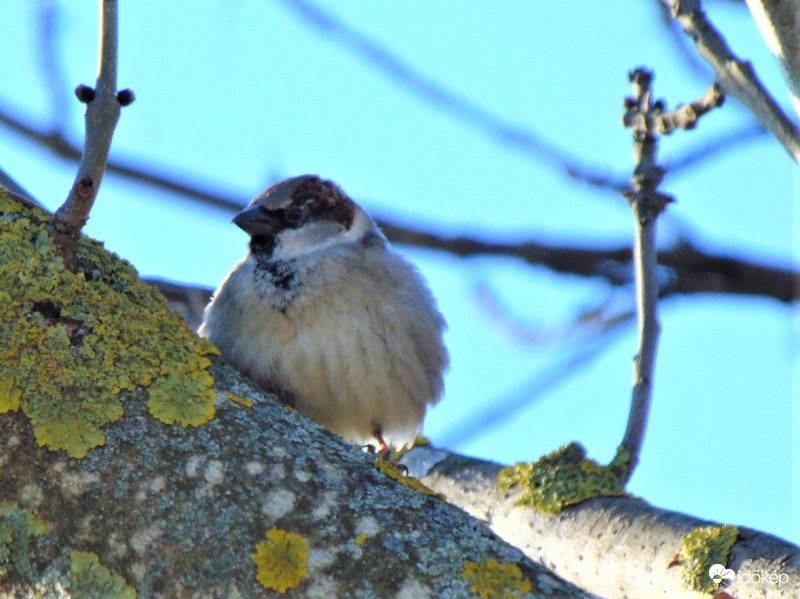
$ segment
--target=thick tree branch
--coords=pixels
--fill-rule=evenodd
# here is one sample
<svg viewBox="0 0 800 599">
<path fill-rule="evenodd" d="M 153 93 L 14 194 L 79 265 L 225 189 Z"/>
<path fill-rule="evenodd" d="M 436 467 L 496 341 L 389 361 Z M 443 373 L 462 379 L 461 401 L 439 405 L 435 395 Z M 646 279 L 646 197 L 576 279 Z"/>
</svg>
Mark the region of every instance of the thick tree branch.
<svg viewBox="0 0 800 599">
<path fill-rule="evenodd" d="M 64 269 L 44 227 L 49 218 L 43 211 L 25 207 L 4 193 L 0 198 L 0 287 L 11 301 L 1 301 L 0 391 L 0 595 L 16 597 L 62 596 L 87 597 L 262 597 L 289 589 L 288 597 L 467 597 L 473 587 L 490 589 L 498 597 L 520 588 L 519 597 L 581 598 L 588 595 L 527 558 L 468 515 L 364 453 L 258 389 L 222 361 L 210 362 L 213 347 L 192 334 L 166 307 L 159 295 L 137 280 L 134 270 L 93 241 L 81 239 L 76 253 L 79 276 Z M 271 542 L 271 533 L 293 537 L 293 547 Z"/>
<path fill-rule="evenodd" d="M 543 266 L 556 273 L 600 278 L 614 286 L 631 284 L 632 279 L 632 251 L 628 246 L 594 250 L 579 246 L 554 245 L 534 240 L 511 242 L 497 242 L 462 236 L 449 236 L 407 228 L 379 218 L 380 227 L 392 242 L 442 251 L 461 257 L 493 255 L 518 258 L 532 265 Z M 800 299 L 800 272 L 793 269 L 707 252 L 688 240 L 683 240 L 674 247 L 658 252 L 658 264 L 668 269 L 661 295 L 704 293 L 743 295 L 754 295 L 776 299 L 784 303 L 790 303 Z"/>
<path fill-rule="evenodd" d="M 704 599 L 710 595 L 688 590 L 682 582 L 683 565 L 676 558 L 686 534 L 693 530 L 716 524 L 687 515 L 660 509 L 638 498 L 622 497 L 599 497 L 571 506 L 554 515 L 517 505 L 521 490 L 502 491 L 497 483 L 501 465 L 455 454 L 431 447 L 416 447 L 402 458 L 410 473 L 475 517 L 487 523 L 498 535 L 521 549 L 533 560 L 550 565 L 560 576 L 608 599 L 638 597 L 674 599 Z M 738 539 L 729 553 L 728 566 L 738 572 L 774 573 L 788 581 L 780 589 L 775 585 L 736 583 L 728 591 L 738 599 L 760 599 L 766 596 L 776 599 L 794 599 L 800 595 L 800 548 L 779 538 L 740 526 Z M 725 489 L 720 489 L 720 501 L 724 500 Z"/>
<path fill-rule="evenodd" d="M 778 61 L 789 85 L 796 112 L 800 115 L 800 3 L 796 0 L 746 0 L 762 35 L 771 51 Z"/>
<path fill-rule="evenodd" d="M 767 298 L 790 304 L 800 300 L 800 272 L 789 268 L 708 252 L 685 240 L 673 247 L 658 253 L 658 262 L 664 279 L 660 294 L 662 298 L 680 295 L 704 294 L 750 296 Z M 514 243 L 493 242 L 464 237 L 449 237 L 410 229 L 381 221 L 382 229 L 393 242 L 450 253 L 461 257 L 494 256 L 516 257 L 533 266 L 543 266 L 557 273 L 596 278 L 614 286 L 629 285 L 632 281 L 632 250 L 625 246 L 598 251 L 577 246 L 559 246 L 533 241 Z M 203 310 L 212 290 L 163 282 L 165 294 L 175 302 L 174 308 L 182 314 L 190 324 L 199 324 Z"/>
<path fill-rule="evenodd" d="M 621 589 L 616 596 L 650 596 L 654 587 L 668 597 L 698 597 L 680 592 L 678 571 L 667 567 L 686 532 L 704 523 L 649 507 L 637 500 L 597 498 L 569 508 L 554 518 L 516 505 L 517 493 L 499 491 L 496 466 L 421 448 L 410 453 L 424 457 L 411 469 L 469 512 L 537 558 L 536 563 L 489 533 L 480 523 L 440 499 L 414 491 L 385 476 L 372 459 L 305 418 L 279 405 L 220 361 L 208 369 L 217 395 L 214 419 L 189 428 L 167 423 L 152 410 L 161 401 L 178 407 L 208 382 L 202 362 L 179 375 L 162 359 L 188 350 L 175 342 L 187 336 L 156 299 L 136 282 L 134 273 L 92 242 L 83 243 L 82 271 L 94 277 L 66 277 L 77 284 L 49 286 L 54 277 L 67 276 L 42 240 L 41 213 L 21 209 L 4 197 L 0 236 L 7 261 L 3 286 L 17 301 L 0 303 L 0 320 L 9 327 L 8 355 L 50 356 L 48 360 L 21 360 L 9 369 L 0 419 L 0 525 L 12 538 L 12 557 L 2 583 L 12 596 L 41 596 L 74 579 L 77 552 L 99 558 L 97 569 L 128 587 L 136 587 L 139 596 L 261 596 L 252 555 L 273 528 L 302 536 L 309 548 L 298 589 L 287 596 L 359 597 L 469 596 L 468 574 L 478 568 L 507 575 L 487 582 L 502 587 L 525 578 L 532 585 L 534 597 L 586 597 L 539 565 L 544 562 L 579 580 L 583 589 Z M 743 528 L 728 565 L 773 570 L 798 580 L 798 548 Z M 22 373 L 31 369 L 60 376 L 60 358 L 81 359 L 81 385 L 108 392 L 129 376 L 128 391 L 102 399 L 61 387 L 57 381 Z M 103 438 L 81 459 L 43 448 L 40 443 L 85 443 L 84 434 L 101 425 Z M 78 345 L 57 332 L 70 322 L 56 315 L 58 306 L 72 315 L 80 305 L 90 327 Z M 117 315 L 135 304 L 143 309 L 132 328 Z M 49 318 L 37 311 L 44 287 L 52 293 Z M 157 341 L 136 334 L 165 328 L 173 332 Z M 137 364 L 133 348 L 140 343 L 149 347 L 144 364 Z M 120 407 L 107 421 L 96 422 L 107 404 Z M 139 380 L 145 368 L 156 368 L 157 378 Z M 798 590 L 788 585 L 776 597 L 792 597 Z M 33 267 L 44 276 L 17 276 Z M 747 599 L 753 593 L 744 587 L 736 596 Z M 631 576 L 631 563 L 640 568 L 641 576 Z M 463 500 L 467 495 L 478 501 L 477 507 Z M 75 426 L 64 426 L 59 414 Z M 486 473 L 478 480 L 469 473 Z"/>
<path fill-rule="evenodd" d="M 700 55 L 710 63 L 716 74 L 718 84 L 724 93 L 738 99 L 779 141 L 795 162 L 800 163 L 800 132 L 797 127 L 787 116 L 767 91 L 758 78 L 750 63 L 739 59 L 733 54 L 722 35 L 716 30 L 703 12 L 700 0 L 671 0 L 671 6 L 674 17 L 680 21 L 685 31 L 695 42 Z"/>
</svg>

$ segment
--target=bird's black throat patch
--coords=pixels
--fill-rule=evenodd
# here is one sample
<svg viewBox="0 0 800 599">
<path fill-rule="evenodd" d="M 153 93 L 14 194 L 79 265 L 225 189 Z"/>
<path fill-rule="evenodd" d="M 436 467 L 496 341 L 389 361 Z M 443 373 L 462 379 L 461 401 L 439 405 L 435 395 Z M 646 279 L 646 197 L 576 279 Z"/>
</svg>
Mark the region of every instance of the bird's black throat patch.
<svg viewBox="0 0 800 599">
<path fill-rule="evenodd" d="M 268 261 L 270 260 L 276 245 L 276 240 L 274 236 L 268 235 L 257 235 L 252 237 L 249 245 L 250 251 L 256 258 L 260 265 L 262 259 Z"/>
<path fill-rule="evenodd" d="M 301 283 L 295 260 L 272 260 L 268 254 L 262 253 L 252 253 L 256 263 L 255 274 L 258 291 L 263 300 L 269 303 L 274 310 L 285 312 L 297 295 Z"/>
<path fill-rule="evenodd" d="M 279 289 L 288 290 L 295 288 L 297 285 L 296 271 L 293 261 L 284 261 L 283 260 L 268 262 L 264 267 L 269 274 L 273 286 Z"/>
</svg>

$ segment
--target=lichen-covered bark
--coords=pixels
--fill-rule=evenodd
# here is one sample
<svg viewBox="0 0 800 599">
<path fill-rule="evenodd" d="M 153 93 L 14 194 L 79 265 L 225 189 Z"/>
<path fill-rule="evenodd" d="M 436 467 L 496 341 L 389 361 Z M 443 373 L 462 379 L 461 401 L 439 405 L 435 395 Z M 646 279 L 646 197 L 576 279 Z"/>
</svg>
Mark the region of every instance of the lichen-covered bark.
<svg viewBox="0 0 800 599">
<path fill-rule="evenodd" d="M 684 548 L 686 537 L 714 524 L 688 515 L 663 510 L 632 497 L 598 497 L 565 508 L 555 515 L 517 504 L 526 492 L 522 489 L 501 490 L 497 482 L 502 465 L 451 454 L 434 448 L 417 447 L 403 457 L 403 461 L 422 482 L 491 527 L 495 532 L 534 560 L 548 566 L 560 576 L 609 599 L 631 597 L 700 599 L 710 595 L 689 588 L 686 578 L 688 561 Z M 728 553 L 726 566 L 736 571 L 737 577 L 727 591 L 738 599 L 763 598 L 787 599 L 800 597 L 800 548 L 778 538 L 739 526 L 737 539 Z M 747 574 L 756 573 L 757 581 Z M 766 581 L 764 575 L 774 575 Z"/>
<path fill-rule="evenodd" d="M 529 596 L 582 596 L 450 504 L 397 483 L 374 467 L 374 458 L 353 448 L 299 415 L 241 385 L 227 366 L 216 366 L 211 370 L 220 388 L 233 388 L 237 394 L 255 399 L 252 409 L 231 401 L 221 391 L 214 420 L 196 429 L 163 424 L 150 415 L 142 398 L 127 400 L 125 416 L 106 429 L 106 443 L 79 460 L 38 446 L 27 419 L 17 412 L 0 416 L 0 501 L 11 501 L 44 523 L 47 532 L 27 539 L 32 567 L 22 573 L 12 566 L 0 582 L 5 592 L 33 595 L 34 584 L 54 588 L 66 581 L 72 551 L 96 554 L 101 564 L 138 592 L 138 596 L 271 596 L 256 579 L 256 567 L 251 557 L 269 529 L 277 528 L 301 535 L 308 544 L 308 570 L 299 586 L 286 592 L 298 597 L 476 597 L 463 575 L 467 563 L 483 564 L 491 558 L 502 564 L 515 564 L 533 587 Z"/>
<path fill-rule="evenodd" d="M 125 378 L 118 397 L 110 396 L 105 385 L 93 396 L 91 363 L 86 366 L 84 380 L 72 379 L 69 388 L 9 372 L 0 389 L 0 596 L 205 597 L 246 597 L 286 595 L 296 597 L 582 597 L 587 595 L 539 566 L 462 511 L 439 498 L 402 485 L 375 466 L 375 460 L 254 388 L 222 362 L 174 374 L 183 351 L 177 338 L 165 333 L 157 345 L 166 365 L 133 385 Z M 5 257 L 24 256 L 24 263 L 0 265 L 6 272 L 17 267 L 26 290 L 38 284 L 29 275 L 44 259 L 52 262 L 40 271 L 54 283 L 49 293 L 40 287 L 35 299 L 10 284 L 1 290 L 16 310 L 4 312 L 5 325 L 27 332 L 23 339 L 4 339 L 9 356 L 23 355 L 30 372 L 36 372 L 38 328 L 47 336 L 44 367 L 58 372 L 58 355 L 71 360 L 70 352 L 102 352 L 102 335 L 118 330 L 127 314 L 118 312 L 108 319 L 79 304 L 103 298 L 96 288 L 85 296 L 87 275 L 67 276 L 70 289 L 58 288 L 63 281 L 49 243 L 40 233 L 46 217 L 39 213 L 32 217 L 6 200 L 0 224 L 14 233 L 0 238 Z M 138 369 L 126 370 L 125 361 L 130 354 L 142 359 L 133 344 L 152 345 L 154 339 L 131 337 L 131 352 L 116 340 L 113 359 L 97 354 L 96 360 L 135 379 Z M 72 428 L 52 416 L 66 409 L 75 422 L 92 421 L 94 440 L 75 449 Z M 205 417 L 192 422 L 162 417 L 171 399 L 183 407 L 198 402 Z M 129 281 L 116 286 L 110 278 L 115 258 L 110 256 L 98 276 L 111 292 L 129 298 Z M 62 427 L 63 449 L 38 434 L 42 418 Z M 158 390 L 159 406 L 154 412 L 151 382 L 165 376 L 171 384 Z M 94 418 L 110 402 L 114 403 L 114 418 Z M 207 388 L 217 396 L 213 411 L 205 406 Z M 180 382 L 192 387 L 200 380 L 200 391 L 183 392 Z M 166 317 L 163 327 L 176 326 Z M 91 318 L 91 332 L 82 326 Z"/>
</svg>

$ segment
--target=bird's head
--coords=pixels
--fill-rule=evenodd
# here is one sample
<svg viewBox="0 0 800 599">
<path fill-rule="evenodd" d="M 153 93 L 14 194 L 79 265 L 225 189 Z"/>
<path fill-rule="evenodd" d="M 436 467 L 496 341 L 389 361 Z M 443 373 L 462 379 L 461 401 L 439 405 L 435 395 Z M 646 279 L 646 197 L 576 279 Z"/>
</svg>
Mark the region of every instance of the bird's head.
<svg viewBox="0 0 800 599">
<path fill-rule="evenodd" d="M 258 196 L 241 212 L 234 217 L 233 222 L 251 236 L 250 248 L 252 253 L 274 260 L 290 260 L 337 244 L 358 242 L 380 234 L 369 216 L 334 183 L 311 174 L 286 179 L 268 188 Z"/>
</svg>

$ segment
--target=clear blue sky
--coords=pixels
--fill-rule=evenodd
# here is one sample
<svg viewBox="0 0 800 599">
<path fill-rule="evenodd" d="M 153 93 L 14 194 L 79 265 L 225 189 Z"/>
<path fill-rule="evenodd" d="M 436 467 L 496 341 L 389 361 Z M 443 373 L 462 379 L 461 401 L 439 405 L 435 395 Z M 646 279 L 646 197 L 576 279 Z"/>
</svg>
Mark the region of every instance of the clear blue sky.
<svg viewBox="0 0 800 599">
<path fill-rule="evenodd" d="M 164 2 L 121 1 L 120 86 L 134 88 L 137 102 L 123 111 L 112 153 L 117 157 L 152 164 L 249 200 L 275 178 L 311 172 L 333 179 L 374 214 L 447 233 L 470 233 L 500 240 L 538 238 L 601 248 L 631 242 L 630 211 L 622 199 L 570 182 L 556 166 L 531 159 L 419 98 L 311 27 L 279 1 L 254 1 Z M 652 2 L 392 2 L 340 1 L 319 3 L 344 23 L 374 38 L 422 74 L 515 125 L 527 129 L 609 174 L 624 175 L 631 170 L 630 134 L 619 125 L 622 97 L 630 93 L 626 72 L 640 64 L 656 70 L 655 92 L 671 106 L 697 98 L 713 80 L 693 75 L 661 30 Z M 664 302 L 653 408 L 642 460 L 629 488 L 655 505 L 714 520 L 750 526 L 800 543 L 800 418 L 795 381 L 798 329 L 795 311 L 772 300 L 710 297 L 681 297 Z M 609 461 L 624 432 L 636 339 L 628 327 L 595 360 L 546 392 L 531 398 L 531 385 L 590 341 L 588 334 L 565 332 L 577 314 L 605 302 L 625 309 L 632 290 L 608 290 L 600 282 L 562 277 L 503 258 L 460 259 L 417 249 L 401 248 L 427 275 L 450 325 L 447 340 L 453 358 L 445 398 L 426 420 L 426 435 L 456 451 L 506 463 L 531 460 L 577 439 L 599 461 Z M 707 249 L 790 265 L 796 252 L 796 169 L 777 143 L 764 138 L 666 180 L 663 189 L 679 197 L 660 226 L 663 244 L 688 233 Z M 143 275 L 214 287 L 246 249 L 246 236 L 229 222 L 232 216 L 108 176 L 86 231 L 134 264 Z M 43 79 L 36 39 L 37 2 L 15 1 L 0 4 L 2 76 L 0 106 L 45 124 L 52 121 L 52 98 L 64 98 L 69 135 L 82 137 L 82 108 L 70 94 L 78 83 L 92 84 L 95 78 L 97 13 L 93 2 L 62 2 L 57 43 L 65 87 Z M 73 180 L 74 166 L 40 152 L 28 142 L 0 128 L 0 165 L 50 208 L 58 207 Z M 709 2 L 706 7 L 737 53 L 750 59 L 784 105 L 789 106 L 778 72 L 744 8 Z M 745 123 L 744 112 L 731 102 L 702 121 L 698 131 L 663 140 L 661 156 L 676 158 L 706 135 Z M 512 397 L 528 403 L 470 438 L 455 441 L 456 424 Z M 537 343 L 520 344 L 488 311 L 479 289 L 489 289 L 511 321 L 539 332 Z"/>
</svg>

